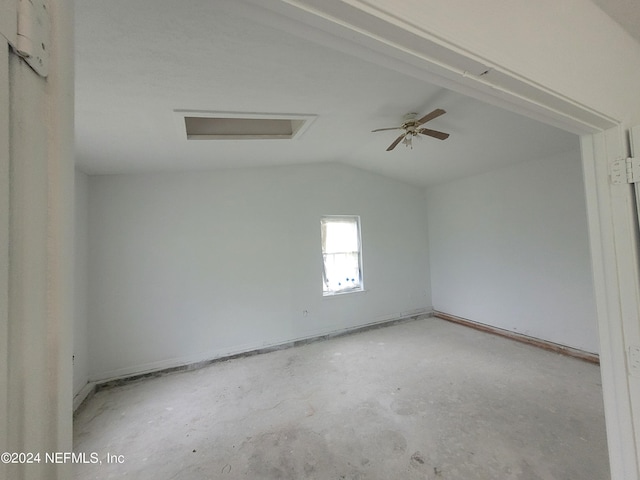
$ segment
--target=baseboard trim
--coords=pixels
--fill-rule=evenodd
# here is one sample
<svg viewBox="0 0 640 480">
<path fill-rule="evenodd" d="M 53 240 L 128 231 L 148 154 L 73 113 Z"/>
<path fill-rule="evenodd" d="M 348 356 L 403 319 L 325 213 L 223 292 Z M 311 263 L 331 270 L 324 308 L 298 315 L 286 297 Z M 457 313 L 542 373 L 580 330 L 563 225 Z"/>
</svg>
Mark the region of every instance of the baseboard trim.
<svg viewBox="0 0 640 480">
<path fill-rule="evenodd" d="M 583 360 L 598 365 L 600 364 L 599 355 L 597 354 L 562 345 L 532 337 L 484 324 L 460 317 L 442 312 L 434 311 L 433 316 L 437 318 L 488 333 L 503 337 L 526 344 L 557 353 Z"/>
<path fill-rule="evenodd" d="M 381 328 L 417 320 L 421 318 L 432 317 L 433 310 L 422 309 L 410 312 L 402 312 L 406 315 L 389 319 L 379 320 L 371 323 L 320 334 L 281 343 L 216 357 L 209 359 L 146 371 L 136 373 L 126 374 L 116 378 L 110 378 L 93 382 L 93 394 L 99 391 L 124 385 L 144 379 L 162 376 L 178 372 L 196 370 L 212 364 L 229 360 L 257 355 L 290 348 L 375 329 Z"/>
</svg>

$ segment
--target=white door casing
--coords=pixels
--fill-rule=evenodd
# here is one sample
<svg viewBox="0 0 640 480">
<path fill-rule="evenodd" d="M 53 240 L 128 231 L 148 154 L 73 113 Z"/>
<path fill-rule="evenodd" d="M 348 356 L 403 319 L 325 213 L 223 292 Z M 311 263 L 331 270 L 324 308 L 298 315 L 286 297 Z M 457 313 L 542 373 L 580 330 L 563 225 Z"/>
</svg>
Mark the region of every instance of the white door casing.
<svg viewBox="0 0 640 480">
<path fill-rule="evenodd" d="M 630 395 L 633 412 L 633 426 L 636 437 L 636 452 L 638 464 L 640 465 L 640 323 L 639 319 L 640 315 L 637 310 L 625 320 L 624 324 L 625 350 L 627 357 L 627 371 Z M 637 268 L 638 262 L 638 246 L 640 246 L 640 181 L 634 184 L 635 193 L 633 201 L 635 216 L 629 220 L 629 237 L 636 240 L 626 248 L 633 251 L 637 254 L 630 257 L 627 262 Z M 630 155 L 635 158 L 640 157 L 640 124 L 631 128 L 629 132 L 631 150 Z M 640 281 L 636 278 L 636 283 L 629 281 L 627 288 L 630 296 L 635 294 L 636 304 L 640 304 Z"/>
<path fill-rule="evenodd" d="M 630 150 L 631 157 L 636 159 L 640 159 L 640 125 L 636 125 L 629 130 Z M 636 182 L 635 185 L 636 210 L 637 210 L 639 222 L 640 224 L 640 182 Z"/>
</svg>

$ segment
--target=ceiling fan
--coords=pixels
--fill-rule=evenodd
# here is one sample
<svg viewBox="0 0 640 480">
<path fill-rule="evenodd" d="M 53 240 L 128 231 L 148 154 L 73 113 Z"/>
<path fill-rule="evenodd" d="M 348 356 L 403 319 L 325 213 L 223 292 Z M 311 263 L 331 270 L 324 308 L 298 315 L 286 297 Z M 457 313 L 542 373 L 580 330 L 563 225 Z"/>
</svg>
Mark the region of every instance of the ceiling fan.
<svg viewBox="0 0 640 480">
<path fill-rule="evenodd" d="M 440 140 L 444 140 L 448 138 L 450 134 L 425 128 L 420 128 L 423 124 L 440 116 L 447 112 L 442 109 L 436 109 L 421 118 L 417 119 L 417 113 L 410 113 L 405 115 L 403 124 L 398 127 L 383 128 L 372 130 L 372 132 L 391 130 L 405 130 L 385 151 L 392 151 L 401 141 L 406 146 L 412 148 L 412 138 L 420 134 L 430 136 Z"/>
</svg>

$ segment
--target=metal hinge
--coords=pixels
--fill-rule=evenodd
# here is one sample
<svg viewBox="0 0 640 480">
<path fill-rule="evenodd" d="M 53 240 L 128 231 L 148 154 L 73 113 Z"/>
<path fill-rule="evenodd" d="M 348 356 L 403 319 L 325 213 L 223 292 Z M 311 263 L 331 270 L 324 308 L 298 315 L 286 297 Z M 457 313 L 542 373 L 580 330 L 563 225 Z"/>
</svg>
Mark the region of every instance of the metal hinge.
<svg viewBox="0 0 640 480">
<path fill-rule="evenodd" d="M 612 184 L 630 184 L 640 182 L 640 158 L 621 158 L 612 162 L 610 166 L 610 175 Z"/>
<path fill-rule="evenodd" d="M 50 17 L 44 0 L 19 0 L 18 9 L 17 41 L 14 47 L 15 52 L 26 61 L 37 74 L 43 77 L 48 76 L 49 62 L 50 32 Z"/>
</svg>

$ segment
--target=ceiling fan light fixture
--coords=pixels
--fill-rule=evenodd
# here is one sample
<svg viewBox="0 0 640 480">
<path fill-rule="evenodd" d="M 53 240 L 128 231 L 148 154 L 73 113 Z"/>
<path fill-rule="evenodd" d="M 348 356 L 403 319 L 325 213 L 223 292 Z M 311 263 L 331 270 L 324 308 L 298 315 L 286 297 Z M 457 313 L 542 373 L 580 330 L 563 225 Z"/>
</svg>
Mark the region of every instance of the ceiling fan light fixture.
<svg viewBox="0 0 640 480">
<path fill-rule="evenodd" d="M 447 112 L 442 109 L 436 109 L 428 114 L 417 120 L 415 118 L 418 114 L 412 113 L 406 115 L 404 123 L 398 127 L 390 127 L 375 129 L 371 132 L 376 132 L 390 130 L 404 130 L 404 133 L 397 137 L 391 145 L 385 150 L 389 151 L 393 150 L 399 143 L 403 143 L 407 147 L 413 148 L 412 143 L 412 137 L 420 135 L 424 135 L 441 140 L 445 140 L 449 137 L 448 133 L 438 131 L 425 128 L 421 128 L 423 124 L 440 116 Z"/>
</svg>

